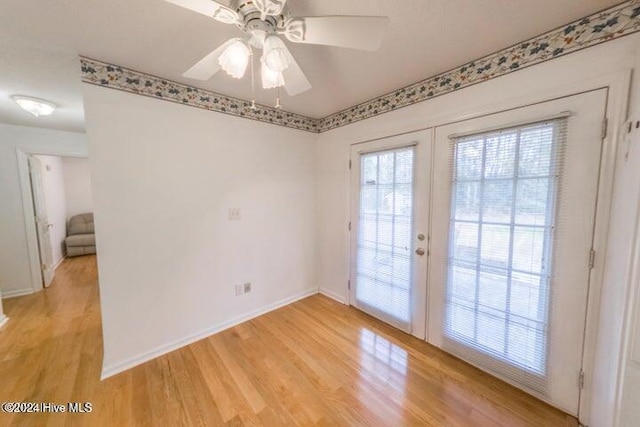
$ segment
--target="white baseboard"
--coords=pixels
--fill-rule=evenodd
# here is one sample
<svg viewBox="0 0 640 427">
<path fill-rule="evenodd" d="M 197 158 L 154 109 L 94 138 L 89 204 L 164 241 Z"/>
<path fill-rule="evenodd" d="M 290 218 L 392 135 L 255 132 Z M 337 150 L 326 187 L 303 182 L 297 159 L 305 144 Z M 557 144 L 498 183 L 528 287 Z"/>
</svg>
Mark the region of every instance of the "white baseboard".
<svg viewBox="0 0 640 427">
<path fill-rule="evenodd" d="M 0 328 L 2 328 L 9 320 L 9 318 L 5 315 L 4 314 L 0 314 Z"/>
<path fill-rule="evenodd" d="M 59 261 L 56 262 L 53 267 L 54 270 L 58 268 L 58 267 L 66 258 L 66 256 L 62 256 Z"/>
<path fill-rule="evenodd" d="M 29 287 L 30 288 L 24 288 L 15 290 L 3 291 L 2 292 L 2 299 L 6 299 L 11 298 L 27 295 L 34 293 L 33 289 Z"/>
<path fill-rule="evenodd" d="M 346 305 L 347 303 L 345 297 L 333 291 L 326 289 L 319 289 L 318 293 L 319 293 L 328 297 L 336 301 Z"/>
<path fill-rule="evenodd" d="M 143 363 L 178 349 L 247 321 L 297 301 L 318 293 L 317 289 L 311 289 L 293 295 L 282 300 L 273 303 L 233 319 L 211 327 L 167 344 L 160 346 L 136 356 L 124 360 L 124 361 L 107 366 L 103 366 L 101 377 L 102 380 L 132 368 Z"/>
</svg>

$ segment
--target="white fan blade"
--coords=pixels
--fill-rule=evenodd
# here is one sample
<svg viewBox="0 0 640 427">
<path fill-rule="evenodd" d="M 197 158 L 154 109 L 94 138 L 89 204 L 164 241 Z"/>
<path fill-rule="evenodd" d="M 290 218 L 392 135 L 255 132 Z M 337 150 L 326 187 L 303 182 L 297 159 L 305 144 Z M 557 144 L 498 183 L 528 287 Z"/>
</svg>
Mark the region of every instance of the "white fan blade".
<svg viewBox="0 0 640 427">
<path fill-rule="evenodd" d="M 209 79 L 221 69 L 218 59 L 222 54 L 226 48 L 239 39 L 237 38 L 233 38 L 223 44 L 199 61 L 183 74 L 184 77 L 204 81 Z"/>
<path fill-rule="evenodd" d="M 290 65 L 281 73 L 284 79 L 286 92 L 290 96 L 295 96 L 310 89 L 312 86 L 288 49 L 285 48 L 290 60 Z"/>
<path fill-rule="evenodd" d="M 297 43 L 327 45 L 370 51 L 374 51 L 379 48 L 389 21 L 388 17 L 350 16 L 322 16 L 320 17 L 309 17 L 291 18 L 285 24 L 284 30 L 279 31 L 291 41 Z"/>
<path fill-rule="evenodd" d="M 213 0 L 165 0 L 165 1 L 213 18 L 221 22 L 229 24 L 235 24 L 238 20 L 238 16 L 236 12 L 229 8 Z"/>
</svg>

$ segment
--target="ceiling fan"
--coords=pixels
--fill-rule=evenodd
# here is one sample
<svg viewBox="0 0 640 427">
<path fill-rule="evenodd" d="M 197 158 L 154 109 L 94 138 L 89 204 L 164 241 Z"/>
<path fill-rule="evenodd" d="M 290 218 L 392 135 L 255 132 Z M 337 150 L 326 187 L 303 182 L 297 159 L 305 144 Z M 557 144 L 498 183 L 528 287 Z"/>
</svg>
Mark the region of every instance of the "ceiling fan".
<svg viewBox="0 0 640 427">
<path fill-rule="evenodd" d="M 385 17 L 363 16 L 340 16 L 292 17 L 286 7 L 287 0 L 232 0 L 229 7 L 212 0 L 165 0 L 168 2 L 205 15 L 225 24 L 234 24 L 247 35 L 243 37 L 233 38 L 224 43 L 199 61 L 183 74 L 184 77 L 199 80 L 208 80 L 221 69 L 233 77 L 239 79 L 243 77 L 253 54 L 253 49 L 263 50 L 261 58 L 261 76 L 263 89 L 284 87 L 289 96 L 294 96 L 310 89 L 311 85 L 283 41 L 281 36 L 294 43 L 325 45 L 372 51 L 377 50 L 381 43 L 389 19 Z"/>
</svg>

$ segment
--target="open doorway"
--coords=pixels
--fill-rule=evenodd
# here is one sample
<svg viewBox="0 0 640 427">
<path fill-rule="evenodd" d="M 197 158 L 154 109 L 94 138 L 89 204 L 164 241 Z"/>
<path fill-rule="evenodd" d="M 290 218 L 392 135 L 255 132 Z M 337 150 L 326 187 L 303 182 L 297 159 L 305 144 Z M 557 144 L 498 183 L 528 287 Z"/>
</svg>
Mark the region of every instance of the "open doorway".
<svg viewBox="0 0 640 427">
<path fill-rule="evenodd" d="M 95 235 L 93 231 L 93 210 L 88 158 L 18 152 L 18 158 L 22 188 L 26 230 L 27 234 L 32 275 L 32 292 L 37 292 L 52 284 L 55 274 L 55 269 L 66 257 L 95 253 Z"/>
</svg>

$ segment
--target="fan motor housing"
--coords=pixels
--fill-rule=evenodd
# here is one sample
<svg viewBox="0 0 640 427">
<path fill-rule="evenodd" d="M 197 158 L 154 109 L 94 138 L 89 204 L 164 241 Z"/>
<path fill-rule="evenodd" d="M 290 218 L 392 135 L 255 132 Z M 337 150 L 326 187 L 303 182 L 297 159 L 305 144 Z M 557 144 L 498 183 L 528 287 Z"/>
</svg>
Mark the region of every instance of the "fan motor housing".
<svg viewBox="0 0 640 427">
<path fill-rule="evenodd" d="M 262 20 L 258 11 L 257 13 L 253 13 L 243 16 L 243 22 L 239 25 L 242 30 L 250 33 L 253 31 L 263 31 L 267 33 L 271 33 L 275 31 L 278 25 L 277 20 L 272 16 L 267 16 L 265 21 Z"/>
</svg>

